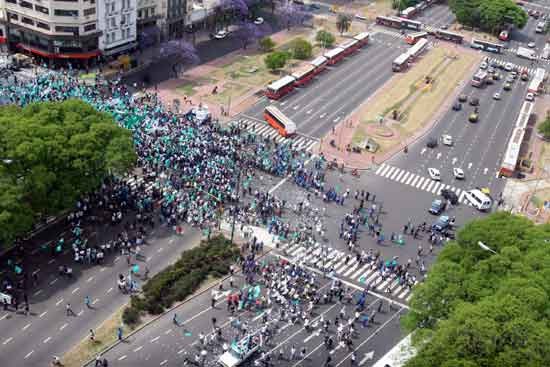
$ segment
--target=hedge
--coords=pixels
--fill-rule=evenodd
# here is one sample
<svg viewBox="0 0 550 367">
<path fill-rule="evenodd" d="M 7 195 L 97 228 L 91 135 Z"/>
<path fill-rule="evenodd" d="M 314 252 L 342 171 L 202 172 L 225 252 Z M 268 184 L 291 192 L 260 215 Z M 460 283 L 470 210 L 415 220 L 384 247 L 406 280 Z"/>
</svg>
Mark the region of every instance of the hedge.
<svg viewBox="0 0 550 367">
<path fill-rule="evenodd" d="M 175 303 L 182 301 L 197 290 L 208 277 L 220 277 L 228 274 L 230 265 L 235 261 L 239 254 L 239 249 L 223 236 L 219 235 L 208 240 L 202 241 L 199 246 L 184 252 L 177 261 L 150 279 L 143 287 L 143 293 L 131 298 L 130 306 L 124 311 L 123 320 L 126 324 L 134 324 L 138 323 L 142 314 L 147 313 L 155 315 L 160 314 Z"/>
</svg>

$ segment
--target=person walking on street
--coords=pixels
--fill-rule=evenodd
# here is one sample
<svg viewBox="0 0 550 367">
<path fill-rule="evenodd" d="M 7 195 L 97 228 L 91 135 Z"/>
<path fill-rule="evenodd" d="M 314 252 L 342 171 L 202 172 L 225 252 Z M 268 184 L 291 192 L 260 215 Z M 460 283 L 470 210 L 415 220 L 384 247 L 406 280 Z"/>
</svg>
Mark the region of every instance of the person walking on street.
<svg viewBox="0 0 550 367">
<path fill-rule="evenodd" d="M 118 341 L 122 341 L 123 337 L 123 332 L 122 327 L 118 327 L 117 330 L 117 337 Z"/>
<path fill-rule="evenodd" d="M 85 304 L 88 309 L 92 308 L 91 307 L 91 300 L 89 296 L 85 296 L 84 301 Z"/>
<path fill-rule="evenodd" d="M 72 304 L 68 303 L 66 305 L 66 316 L 74 316 L 74 312 L 71 307 L 71 305 Z"/>
<path fill-rule="evenodd" d="M 290 350 L 290 353 L 289 360 L 292 361 L 295 359 L 296 349 L 294 345 L 293 344 Z"/>
<path fill-rule="evenodd" d="M 92 328 L 91 330 L 90 328 L 89 333 L 90 333 L 89 337 L 91 342 L 94 342 L 95 340 L 95 334 Z"/>
</svg>

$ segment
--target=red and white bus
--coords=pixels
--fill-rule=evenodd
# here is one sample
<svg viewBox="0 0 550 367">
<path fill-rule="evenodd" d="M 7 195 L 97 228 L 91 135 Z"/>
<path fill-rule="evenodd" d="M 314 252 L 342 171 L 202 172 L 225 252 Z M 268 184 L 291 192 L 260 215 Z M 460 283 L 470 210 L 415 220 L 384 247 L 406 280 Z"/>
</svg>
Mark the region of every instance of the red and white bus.
<svg viewBox="0 0 550 367">
<path fill-rule="evenodd" d="M 416 14 L 417 10 L 415 7 L 408 7 L 401 12 L 401 17 L 410 19 Z"/>
<path fill-rule="evenodd" d="M 291 75 L 295 80 L 295 86 L 298 87 L 304 85 L 312 79 L 315 75 L 314 70 L 315 72 L 315 66 L 314 66 L 309 63 L 308 63 L 301 66 L 295 70 L 294 71 Z"/>
<path fill-rule="evenodd" d="M 355 36 L 354 35 L 354 39 L 358 41 L 359 45 L 358 47 L 362 47 L 368 44 L 369 39 L 370 35 L 368 32 L 363 32 L 361 33 L 360 33 Z"/>
<path fill-rule="evenodd" d="M 315 67 L 314 72 L 313 70 L 314 75 L 316 75 L 326 69 L 327 61 L 329 60 L 323 56 L 318 56 L 313 60 L 309 63 Z"/>
<path fill-rule="evenodd" d="M 416 58 L 426 49 L 428 44 L 428 40 L 424 38 L 422 39 L 421 39 L 407 51 L 408 56 L 409 54 L 410 60 L 412 60 Z"/>
<path fill-rule="evenodd" d="M 268 98 L 276 100 L 280 98 L 288 93 L 294 89 L 295 78 L 289 75 L 288 75 L 276 81 L 275 81 L 268 85 L 265 94 Z"/>
<path fill-rule="evenodd" d="M 399 29 L 402 28 L 402 22 L 401 18 L 382 16 L 377 16 L 376 19 L 376 23 L 380 25 L 386 26 Z"/>
<path fill-rule="evenodd" d="M 287 137 L 291 136 L 296 133 L 296 124 L 287 117 L 278 109 L 274 106 L 270 105 L 265 108 L 264 115 L 265 120 L 269 123 L 269 125 L 276 129 L 281 136 Z"/>
<path fill-rule="evenodd" d="M 414 30 L 419 31 L 422 29 L 422 23 L 420 22 L 404 18 L 399 18 L 401 21 L 401 27 Z"/>
<path fill-rule="evenodd" d="M 392 63 L 392 70 L 395 72 L 403 71 L 404 70 L 408 67 L 408 63 L 410 59 L 410 57 L 409 53 L 405 52 L 397 57 Z"/>
<path fill-rule="evenodd" d="M 417 43 L 420 39 L 427 38 L 428 34 L 427 32 L 423 31 L 419 32 L 416 32 L 406 35 L 405 40 L 407 44 L 413 45 Z"/>
<path fill-rule="evenodd" d="M 438 29 L 435 34 L 435 38 L 442 39 L 448 41 L 454 42 L 460 44 L 463 42 L 463 38 L 465 38 L 460 34 L 456 33 L 447 31 L 446 30 Z"/>
<path fill-rule="evenodd" d="M 346 56 L 351 54 L 356 51 L 359 47 L 359 42 L 356 40 L 355 39 L 351 39 L 339 45 L 340 48 L 344 49 L 344 55 Z"/>
<path fill-rule="evenodd" d="M 538 94 L 543 88 L 543 84 L 546 78 L 546 73 L 545 69 L 541 68 L 537 68 L 535 71 L 533 78 L 529 84 L 528 88 L 528 92 L 531 93 Z"/>
<path fill-rule="evenodd" d="M 330 50 L 325 53 L 324 56 L 328 61 L 327 60 L 328 65 L 333 65 L 337 63 L 343 59 L 346 55 L 344 49 L 340 47 L 336 47 L 336 48 Z"/>
</svg>

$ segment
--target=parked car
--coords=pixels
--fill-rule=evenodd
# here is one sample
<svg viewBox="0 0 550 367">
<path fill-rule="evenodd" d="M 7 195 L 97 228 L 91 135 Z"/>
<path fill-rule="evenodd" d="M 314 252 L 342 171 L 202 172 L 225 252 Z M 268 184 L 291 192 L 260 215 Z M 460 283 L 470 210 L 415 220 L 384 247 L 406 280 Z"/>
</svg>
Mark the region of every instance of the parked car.
<svg viewBox="0 0 550 367">
<path fill-rule="evenodd" d="M 441 215 L 432 225 L 432 229 L 438 231 L 442 231 L 446 229 L 450 226 L 450 219 L 449 217 L 445 215 Z"/>
<path fill-rule="evenodd" d="M 465 175 L 464 176 L 464 172 L 461 168 L 455 167 L 453 169 L 453 174 L 456 179 L 464 179 Z"/>
<path fill-rule="evenodd" d="M 435 181 L 440 181 L 441 179 L 440 171 L 438 169 L 429 167 L 431 168 L 428 168 L 428 173 L 431 179 Z"/>
<path fill-rule="evenodd" d="M 230 33 L 224 30 L 221 30 L 214 34 L 214 38 L 217 39 L 222 39 L 226 38 L 229 34 Z"/>
<path fill-rule="evenodd" d="M 498 100 L 502 99 L 501 98 L 501 97 L 500 93 L 497 92 L 493 94 L 493 99 Z"/>
<path fill-rule="evenodd" d="M 461 94 L 458 98 L 458 101 L 463 103 L 466 102 L 467 102 L 468 98 L 469 97 L 465 94 Z"/>
<path fill-rule="evenodd" d="M 525 98 L 526 101 L 534 101 L 534 94 L 532 93 L 527 93 L 526 97 Z"/>
<path fill-rule="evenodd" d="M 446 202 L 443 200 L 439 199 L 435 199 L 432 203 L 428 211 L 429 211 L 429 213 L 436 215 L 438 215 L 444 211 L 446 207 Z"/>
<path fill-rule="evenodd" d="M 470 98 L 470 100 L 469 104 L 472 106 L 479 106 L 479 98 L 475 97 L 474 98 Z"/>
<path fill-rule="evenodd" d="M 474 112 L 475 113 L 471 113 L 468 118 L 468 121 L 472 123 L 476 123 L 478 120 L 478 114 Z"/>
<path fill-rule="evenodd" d="M 452 205 L 457 205 L 458 203 L 458 195 L 454 192 L 448 189 L 444 189 L 442 190 L 441 191 L 441 196 L 445 199 L 449 201 Z"/>
<path fill-rule="evenodd" d="M 444 145 L 451 146 L 453 145 L 453 140 L 451 135 L 445 134 L 443 135 L 442 136 L 442 142 Z"/>
<path fill-rule="evenodd" d="M 453 104 L 452 109 L 455 111 L 460 111 L 462 108 L 462 104 L 459 102 L 457 101 Z"/>
</svg>

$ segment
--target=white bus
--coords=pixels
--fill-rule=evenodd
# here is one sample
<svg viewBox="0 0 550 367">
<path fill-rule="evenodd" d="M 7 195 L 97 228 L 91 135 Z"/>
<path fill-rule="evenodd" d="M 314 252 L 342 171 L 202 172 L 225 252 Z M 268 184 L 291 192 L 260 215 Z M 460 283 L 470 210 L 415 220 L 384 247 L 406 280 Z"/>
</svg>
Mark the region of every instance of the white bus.
<svg viewBox="0 0 550 367">
<path fill-rule="evenodd" d="M 482 191 L 478 189 L 474 189 L 466 192 L 465 197 L 474 207 L 480 211 L 486 211 L 492 207 L 492 201 L 490 197 L 482 192 Z"/>
<path fill-rule="evenodd" d="M 285 115 L 278 109 L 275 106 L 271 105 L 265 108 L 264 113 L 264 117 L 266 121 L 270 125 L 278 131 L 280 135 L 284 137 L 288 137 L 296 133 L 296 124 Z"/>
<path fill-rule="evenodd" d="M 406 68 L 407 68 L 410 57 L 409 53 L 404 53 L 400 55 L 392 62 L 392 70 L 396 72 L 402 71 Z"/>
</svg>

